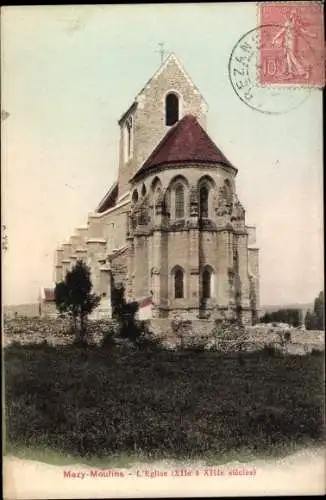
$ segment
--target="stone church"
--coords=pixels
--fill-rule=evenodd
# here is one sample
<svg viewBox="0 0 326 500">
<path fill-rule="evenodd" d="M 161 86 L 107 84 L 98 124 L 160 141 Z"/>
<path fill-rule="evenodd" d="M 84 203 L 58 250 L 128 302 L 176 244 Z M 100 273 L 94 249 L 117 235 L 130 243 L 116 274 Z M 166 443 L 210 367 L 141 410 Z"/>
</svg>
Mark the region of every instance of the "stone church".
<svg viewBox="0 0 326 500">
<path fill-rule="evenodd" d="M 255 228 L 246 224 L 244 208 L 237 197 L 235 183 L 237 169 L 210 138 L 206 130 L 207 103 L 176 57 L 171 53 L 140 92 L 118 122 L 120 130 L 119 164 L 117 179 L 93 212 L 88 217 L 87 225 L 76 229 L 75 234 L 56 251 L 55 281 L 60 281 L 79 258 L 86 261 L 91 269 L 94 291 L 103 297 L 97 313 L 108 316 L 111 310 L 111 287 L 123 283 L 128 301 L 139 301 L 139 318 L 197 319 L 240 318 L 246 325 L 255 322 L 259 305 L 259 252 L 255 245 Z"/>
</svg>

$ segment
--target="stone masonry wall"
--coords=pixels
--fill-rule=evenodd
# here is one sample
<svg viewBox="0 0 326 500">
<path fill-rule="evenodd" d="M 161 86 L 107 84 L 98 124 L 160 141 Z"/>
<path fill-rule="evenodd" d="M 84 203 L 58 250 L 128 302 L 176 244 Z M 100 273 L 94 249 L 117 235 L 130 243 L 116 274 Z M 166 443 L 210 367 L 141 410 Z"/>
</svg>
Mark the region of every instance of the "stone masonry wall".
<svg viewBox="0 0 326 500">
<path fill-rule="evenodd" d="M 15 341 L 22 344 L 37 343 L 45 341 L 55 345 L 71 343 L 74 338 L 70 331 L 70 324 L 68 320 L 58 318 L 54 319 L 42 317 L 35 318 L 19 317 L 12 318 L 5 316 L 4 320 L 3 347 Z M 291 354 L 304 354 L 314 349 L 320 351 L 325 350 L 325 331 L 309 331 L 294 329 L 285 330 L 278 328 L 270 328 L 263 325 L 247 328 L 244 331 L 246 339 L 244 350 L 258 350 L 267 346 L 280 346 L 280 338 L 289 330 L 291 338 L 282 351 Z M 173 347 L 177 344 L 176 322 L 165 319 L 152 319 L 148 322 L 150 330 L 156 338 L 160 338 L 167 347 Z M 186 344 L 188 338 L 205 338 L 209 340 L 214 326 L 214 322 L 201 320 L 195 321 L 185 321 L 178 333 L 182 335 Z M 99 343 L 108 330 L 112 329 L 113 324 L 111 320 L 89 321 L 88 328 L 90 339 Z M 229 327 L 224 333 L 234 335 L 234 327 Z M 231 349 L 238 351 L 237 343 Z"/>
<path fill-rule="evenodd" d="M 199 93 L 185 75 L 174 58 L 171 58 L 163 69 L 162 72 L 153 78 L 147 87 L 144 88 L 142 99 L 135 113 L 135 151 L 138 167 L 140 167 L 163 137 L 169 128 L 165 124 L 165 100 L 166 94 L 170 91 L 175 92 L 179 97 L 179 117 L 180 119 L 187 114 L 191 114 L 195 116 L 203 127 L 206 128 L 206 106 L 202 98 Z"/>
<path fill-rule="evenodd" d="M 127 283 L 127 276 L 128 272 L 127 263 L 128 265 L 127 258 L 127 251 L 123 251 L 125 252 L 117 252 L 116 256 L 111 257 L 111 271 L 113 275 L 115 283 L 119 283 L 117 282 L 123 283 L 126 287 Z"/>
<path fill-rule="evenodd" d="M 170 91 L 175 92 L 179 97 L 179 119 L 188 114 L 196 116 L 201 125 L 206 129 L 206 119 L 207 105 L 193 84 L 183 71 L 174 57 L 170 57 L 159 73 L 156 73 L 151 80 L 140 93 L 137 98 L 138 103 L 136 109 L 131 110 L 130 115 L 133 120 L 133 153 L 131 158 L 126 162 L 123 149 L 125 141 L 124 137 L 125 129 L 125 123 L 129 116 L 128 114 L 121 123 L 119 165 L 119 196 L 128 191 L 130 186 L 128 182 L 132 176 L 142 165 L 169 129 L 165 124 L 165 100 L 166 94 Z"/>
<path fill-rule="evenodd" d="M 147 295 L 153 287 L 153 280 L 151 276 L 151 268 L 157 266 L 159 270 L 160 296 L 159 300 L 163 308 L 170 307 L 176 310 L 184 311 L 191 318 L 197 318 L 200 295 L 200 275 L 191 274 L 191 267 L 197 267 L 199 273 L 204 265 L 210 265 L 214 271 L 214 300 L 226 307 L 229 302 L 229 284 L 227 270 L 230 265 L 229 256 L 232 246 L 229 235 L 226 231 L 226 241 L 217 233 L 213 231 L 202 231 L 197 244 L 191 245 L 191 231 L 187 230 L 181 231 L 161 232 L 161 243 L 159 248 L 157 242 L 159 237 L 149 238 L 148 259 L 148 278 L 147 291 L 145 281 L 143 277 L 146 272 L 143 260 L 146 256 L 146 252 L 137 252 L 138 238 L 135 238 L 134 269 L 137 281 L 143 284 L 137 288 L 136 296 Z M 197 186 L 201 178 L 208 176 L 215 187 L 212 191 L 212 200 L 211 215 L 214 220 L 219 189 L 223 186 L 225 179 L 229 180 L 235 190 L 234 172 L 226 169 L 222 166 L 203 167 L 199 165 L 188 165 L 184 167 L 167 168 L 159 172 L 154 172 L 134 184 L 132 191 L 137 190 L 140 200 L 143 185 L 147 193 L 151 193 L 151 185 L 159 177 L 163 192 L 167 189 L 174 178 L 181 175 L 185 178 L 187 184 L 185 197 L 188 201 L 191 186 Z M 171 270 L 177 265 L 183 267 L 186 273 L 185 282 L 185 298 L 173 300 L 173 284 L 171 278 Z M 186 213 L 186 219 L 190 221 L 190 208 Z M 198 308 L 193 312 L 189 307 Z M 158 278 L 154 277 L 155 284 Z M 154 300 L 158 300 L 155 295 Z"/>
<path fill-rule="evenodd" d="M 282 350 L 290 354 L 305 354 L 313 349 L 321 351 L 325 349 L 325 333 L 321 331 L 309 331 L 292 328 L 288 330 L 276 327 L 270 328 L 263 325 L 258 325 L 254 327 L 247 327 L 242 330 L 242 335 L 244 339 L 243 346 L 244 350 L 252 351 L 261 349 L 267 346 L 281 347 L 282 340 L 288 331 L 291 339 L 283 344 Z M 179 344 L 180 338 L 186 343 L 190 340 L 197 342 L 201 340 L 205 341 L 209 347 L 211 342 L 215 337 L 216 327 L 214 321 L 200 320 L 190 320 L 178 321 L 162 318 L 150 319 L 150 330 L 154 332 L 157 337 L 161 338 L 163 342 L 172 347 Z M 226 344 L 229 342 L 236 351 L 237 345 L 234 341 L 236 338 L 236 328 L 230 325 L 229 327 L 225 327 L 216 338 L 221 340 L 226 335 Z M 179 322 L 179 327 L 175 327 Z"/>
</svg>

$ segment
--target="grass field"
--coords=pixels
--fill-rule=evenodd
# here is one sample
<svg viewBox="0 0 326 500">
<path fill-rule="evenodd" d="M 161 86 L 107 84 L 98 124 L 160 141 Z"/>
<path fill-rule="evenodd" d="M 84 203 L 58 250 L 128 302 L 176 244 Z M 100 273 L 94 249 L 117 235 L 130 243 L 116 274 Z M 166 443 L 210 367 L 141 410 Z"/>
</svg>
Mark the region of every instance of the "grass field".
<svg viewBox="0 0 326 500">
<path fill-rule="evenodd" d="M 266 352 L 244 353 L 240 357 L 215 353 L 192 353 L 123 351 L 117 348 L 110 352 L 101 347 L 79 348 L 72 346 L 53 347 L 40 344 L 25 346 L 8 346 L 4 352 L 6 405 L 5 412 L 7 453 L 38 455 L 42 449 L 54 457 L 67 456 L 97 461 L 127 457 L 143 457 L 149 459 L 202 459 L 220 461 L 227 457 L 283 454 L 304 444 L 314 445 L 322 442 L 324 421 L 324 359 L 322 353 L 297 356 L 272 355 Z"/>
</svg>

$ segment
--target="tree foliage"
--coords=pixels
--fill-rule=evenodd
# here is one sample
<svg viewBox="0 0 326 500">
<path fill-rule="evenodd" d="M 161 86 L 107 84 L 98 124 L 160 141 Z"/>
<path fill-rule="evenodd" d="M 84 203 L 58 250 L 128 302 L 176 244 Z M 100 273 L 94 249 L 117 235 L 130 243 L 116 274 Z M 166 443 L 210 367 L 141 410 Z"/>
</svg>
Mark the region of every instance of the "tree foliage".
<svg viewBox="0 0 326 500">
<path fill-rule="evenodd" d="M 300 309 L 279 309 L 279 310 L 264 314 L 264 316 L 259 320 L 264 323 L 286 323 L 294 327 L 297 327 L 301 325 L 301 313 Z"/>
<path fill-rule="evenodd" d="M 55 301 L 57 309 L 61 313 L 67 313 L 72 319 L 76 337 L 79 337 L 82 341 L 86 341 L 86 320 L 88 316 L 98 305 L 100 301 L 100 297 L 91 292 L 92 286 L 89 267 L 83 262 L 79 260 L 72 269 L 68 271 L 64 280 L 56 284 L 55 291 Z M 79 330 L 78 328 L 79 321 Z"/>
<path fill-rule="evenodd" d="M 324 293 L 325 292 L 321 291 L 314 301 L 314 308 L 313 312 L 309 310 L 307 311 L 305 319 L 305 326 L 307 330 L 324 330 Z"/>
<path fill-rule="evenodd" d="M 116 285 L 112 276 L 111 283 L 111 295 L 112 317 L 117 320 L 120 326 L 120 337 L 128 339 L 134 343 L 136 343 L 141 334 L 141 331 L 136 322 L 136 314 L 139 308 L 138 302 L 127 302 L 125 295 L 125 286 L 121 283 L 117 284 Z"/>
</svg>

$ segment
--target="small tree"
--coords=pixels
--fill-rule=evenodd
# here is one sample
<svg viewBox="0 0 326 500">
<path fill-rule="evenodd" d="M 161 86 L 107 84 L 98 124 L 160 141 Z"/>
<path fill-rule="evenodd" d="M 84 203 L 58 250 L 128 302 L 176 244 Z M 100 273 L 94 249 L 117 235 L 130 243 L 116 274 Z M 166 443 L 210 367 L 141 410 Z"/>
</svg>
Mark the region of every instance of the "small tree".
<svg viewBox="0 0 326 500">
<path fill-rule="evenodd" d="M 307 330 L 324 330 L 324 293 L 322 290 L 317 297 L 314 302 L 314 311 L 312 312 L 308 310 L 305 317 L 305 326 Z"/>
<path fill-rule="evenodd" d="M 307 310 L 304 323 L 305 323 L 305 326 L 306 330 L 314 330 L 316 325 L 316 320 L 315 316 L 311 310 L 309 310 L 311 309 Z"/>
<path fill-rule="evenodd" d="M 86 321 L 89 314 L 96 308 L 100 301 L 100 297 L 95 294 L 91 293 L 92 287 L 90 276 L 90 269 L 85 263 L 79 260 L 72 269 L 71 271 L 68 271 L 64 280 L 56 284 L 55 291 L 55 301 L 57 309 L 61 313 L 66 313 L 71 317 L 76 338 L 83 342 L 87 342 Z M 78 321 L 79 320 L 80 327 L 78 331 Z"/>
<path fill-rule="evenodd" d="M 139 306 L 136 301 L 128 303 L 125 298 L 125 286 L 121 283 L 115 285 L 113 276 L 111 279 L 111 293 L 112 313 L 112 317 L 116 319 L 120 326 L 120 337 L 128 339 L 136 345 L 141 334 L 141 330 L 136 322 L 136 314 L 139 308 Z"/>
<path fill-rule="evenodd" d="M 314 313 L 316 317 L 316 322 L 318 331 L 319 330 L 323 330 L 324 328 L 324 293 L 325 292 L 321 291 L 316 299 L 315 298 L 314 305 Z"/>
</svg>

